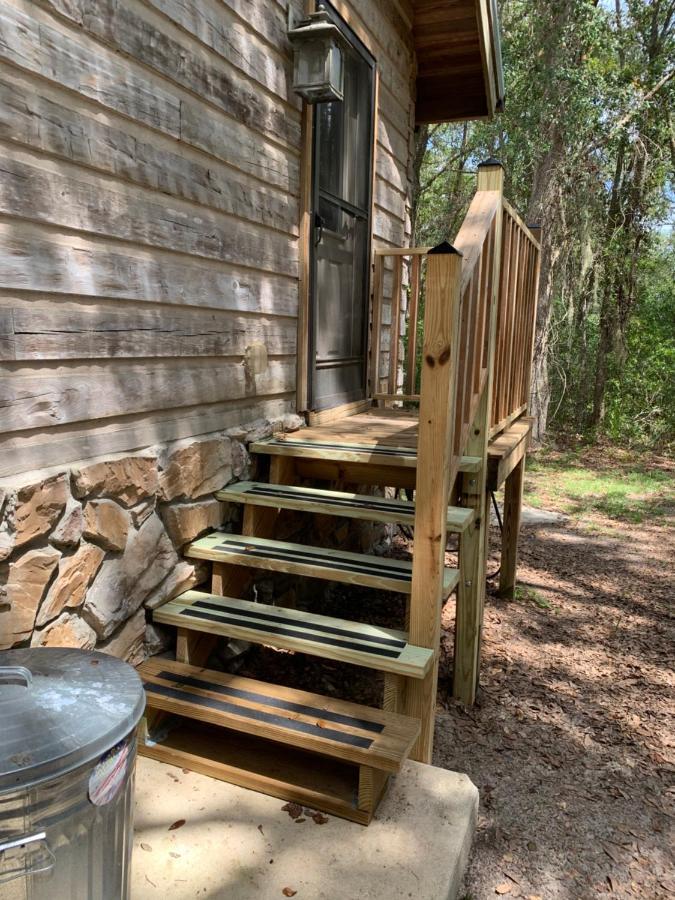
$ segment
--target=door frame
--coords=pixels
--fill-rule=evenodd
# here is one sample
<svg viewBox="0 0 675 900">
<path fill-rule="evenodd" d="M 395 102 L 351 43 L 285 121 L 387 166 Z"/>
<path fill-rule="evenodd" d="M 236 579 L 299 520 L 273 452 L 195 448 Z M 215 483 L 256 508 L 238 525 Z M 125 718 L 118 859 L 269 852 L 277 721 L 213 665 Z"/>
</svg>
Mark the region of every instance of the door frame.
<svg viewBox="0 0 675 900">
<path fill-rule="evenodd" d="M 370 178 L 368 268 L 366 288 L 367 305 L 364 328 L 365 332 L 364 355 L 366 397 L 361 401 L 347 403 L 316 412 L 309 410 L 312 342 L 312 312 L 311 308 L 314 273 L 314 256 L 313 247 L 314 227 L 313 216 L 315 196 L 314 147 L 314 109 L 311 104 L 303 103 L 301 126 L 299 239 L 299 289 L 296 388 L 296 412 L 306 414 L 310 423 L 335 418 L 340 409 L 349 414 L 372 405 L 368 393 L 369 384 L 370 322 L 372 307 L 372 286 L 373 276 L 372 255 L 375 207 L 376 170 L 378 143 L 380 76 L 379 67 L 370 36 L 357 19 L 349 0 L 324 0 L 325 5 L 339 20 L 349 39 L 359 46 L 372 68 L 373 78 Z M 317 0 L 305 0 L 305 12 L 310 13 L 317 9 Z"/>
</svg>

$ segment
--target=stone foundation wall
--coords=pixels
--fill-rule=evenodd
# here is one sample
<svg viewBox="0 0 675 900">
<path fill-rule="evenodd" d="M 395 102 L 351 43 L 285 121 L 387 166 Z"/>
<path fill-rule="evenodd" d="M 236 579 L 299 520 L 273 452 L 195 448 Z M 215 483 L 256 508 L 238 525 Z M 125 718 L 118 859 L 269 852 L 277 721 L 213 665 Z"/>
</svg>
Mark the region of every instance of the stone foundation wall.
<svg viewBox="0 0 675 900">
<path fill-rule="evenodd" d="M 303 422 L 298 416 L 286 416 L 278 422 L 257 421 L 249 425 L 107 459 L 100 459 L 0 482 L 0 650 L 15 646 L 74 646 L 108 652 L 137 664 L 148 654 L 161 649 L 164 637 L 160 629 L 146 623 L 146 612 L 207 578 L 209 566 L 180 557 L 186 543 L 237 514 L 213 498 L 213 492 L 231 481 L 250 476 L 247 444 L 281 430 L 296 430 Z"/>
</svg>

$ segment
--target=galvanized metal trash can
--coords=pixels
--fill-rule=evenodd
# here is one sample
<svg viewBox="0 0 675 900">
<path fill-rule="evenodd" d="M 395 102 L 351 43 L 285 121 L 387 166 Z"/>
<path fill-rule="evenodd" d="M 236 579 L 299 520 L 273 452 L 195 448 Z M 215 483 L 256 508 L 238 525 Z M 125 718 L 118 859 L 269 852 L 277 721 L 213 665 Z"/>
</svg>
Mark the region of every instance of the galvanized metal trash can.
<svg viewBox="0 0 675 900">
<path fill-rule="evenodd" d="M 133 792 L 137 726 L 146 702 L 140 678 L 131 666 L 105 654 L 58 648 L 13 649 L 0 654 L 0 897 L 4 900 L 124 900 L 128 897 L 133 827 Z"/>
</svg>

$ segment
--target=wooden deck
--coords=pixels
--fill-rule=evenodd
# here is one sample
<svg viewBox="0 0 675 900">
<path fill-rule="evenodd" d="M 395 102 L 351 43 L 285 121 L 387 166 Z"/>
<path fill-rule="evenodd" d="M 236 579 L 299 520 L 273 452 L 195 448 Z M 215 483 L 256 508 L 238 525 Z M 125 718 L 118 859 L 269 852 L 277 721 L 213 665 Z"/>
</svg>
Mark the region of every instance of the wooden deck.
<svg viewBox="0 0 675 900">
<path fill-rule="evenodd" d="M 414 471 L 417 465 L 418 417 L 416 410 L 374 408 L 327 424 L 310 426 L 300 431 L 274 437 L 274 444 L 282 450 L 284 444 L 296 459 L 349 464 L 367 463 L 413 470 L 409 478 L 414 486 Z M 491 490 L 498 490 L 526 453 L 533 421 L 524 415 L 490 440 L 488 448 L 489 470 L 488 485 Z M 473 457 L 460 457 L 459 472 L 472 472 Z M 252 449 L 262 448 L 274 452 L 274 448 L 268 443 L 261 442 Z M 314 466 L 312 474 L 318 474 L 321 467 Z M 326 468 L 326 474 L 335 474 Z"/>
</svg>

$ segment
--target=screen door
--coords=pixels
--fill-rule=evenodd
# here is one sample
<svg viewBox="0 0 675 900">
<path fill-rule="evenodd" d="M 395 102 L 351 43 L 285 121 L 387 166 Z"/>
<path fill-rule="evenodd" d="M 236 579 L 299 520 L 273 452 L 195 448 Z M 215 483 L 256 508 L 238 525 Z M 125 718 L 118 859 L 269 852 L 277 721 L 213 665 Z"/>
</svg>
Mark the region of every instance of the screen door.
<svg viewBox="0 0 675 900">
<path fill-rule="evenodd" d="M 312 272 L 310 307 L 310 409 L 320 410 L 365 398 L 371 220 L 372 170 L 375 71 L 373 58 L 327 3 L 318 7 L 326 9 L 351 43 L 344 57 L 344 101 L 319 104 L 315 107 L 313 145 L 313 216 L 311 264 Z"/>
</svg>

